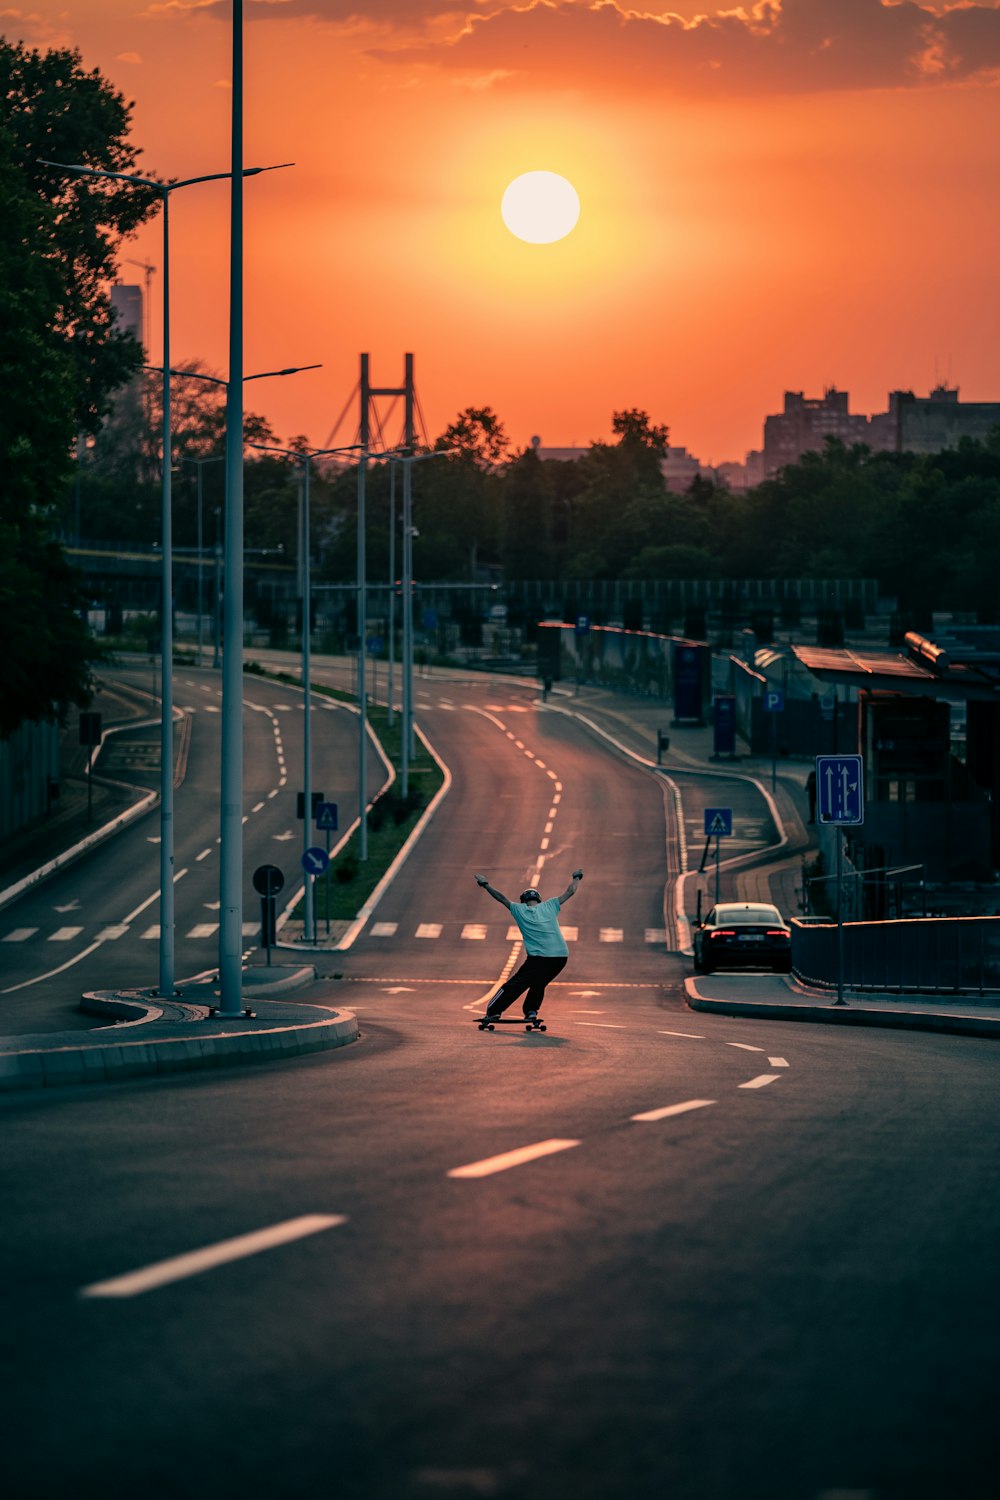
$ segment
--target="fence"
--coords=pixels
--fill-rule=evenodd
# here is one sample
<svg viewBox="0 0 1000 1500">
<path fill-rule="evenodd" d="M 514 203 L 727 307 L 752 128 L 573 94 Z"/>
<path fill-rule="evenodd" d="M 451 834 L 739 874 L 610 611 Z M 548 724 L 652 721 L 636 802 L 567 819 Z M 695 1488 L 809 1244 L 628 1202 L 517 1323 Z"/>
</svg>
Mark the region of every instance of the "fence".
<svg viewBox="0 0 1000 1500">
<path fill-rule="evenodd" d="M 843 983 L 847 990 L 994 997 L 1000 990 L 1000 917 L 906 919 L 883 922 L 848 922 L 843 925 Z M 836 924 L 818 924 L 791 919 L 793 967 L 798 976 L 809 983 L 832 987 L 837 985 L 838 931 Z"/>
</svg>

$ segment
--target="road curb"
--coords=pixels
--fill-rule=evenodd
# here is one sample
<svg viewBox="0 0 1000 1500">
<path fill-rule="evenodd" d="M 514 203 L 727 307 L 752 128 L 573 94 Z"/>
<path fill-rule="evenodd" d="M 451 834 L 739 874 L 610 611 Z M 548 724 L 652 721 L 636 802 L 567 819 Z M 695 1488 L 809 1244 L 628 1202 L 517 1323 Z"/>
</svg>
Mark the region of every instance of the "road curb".
<svg viewBox="0 0 1000 1500">
<path fill-rule="evenodd" d="M 850 1001 L 844 1005 L 747 1001 L 709 999 L 698 995 L 693 987 L 694 981 L 688 978 L 685 982 L 686 1005 L 693 1011 L 738 1017 L 846 1026 L 865 1026 L 974 1036 L 1000 1040 L 1000 1018 L 972 1015 L 967 1013 L 952 1015 L 936 1012 L 893 1009 Z"/>
<path fill-rule="evenodd" d="M 274 1007 L 265 1015 L 208 1018 L 165 1021 L 150 1015 L 84 1034 L 77 1032 L 10 1039 L 15 1046 L 0 1053 L 0 1092 L 127 1079 L 277 1060 L 347 1045 L 360 1037 L 357 1017 L 350 1011 L 315 1005 Z M 93 1009 L 105 1005 L 107 1015 L 125 1007 L 158 1011 L 161 1007 L 144 1003 L 142 996 L 97 992 L 87 997 Z M 141 1036 L 133 1029 L 142 1026 Z"/>
</svg>

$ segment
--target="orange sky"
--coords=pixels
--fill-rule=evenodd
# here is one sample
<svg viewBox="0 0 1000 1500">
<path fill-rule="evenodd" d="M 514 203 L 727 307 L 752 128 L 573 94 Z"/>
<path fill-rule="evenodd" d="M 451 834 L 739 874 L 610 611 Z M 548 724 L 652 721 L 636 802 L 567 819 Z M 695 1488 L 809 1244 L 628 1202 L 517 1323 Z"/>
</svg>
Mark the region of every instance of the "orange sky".
<svg viewBox="0 0 1000 1500">
<path fill-rule="evenodd" d="M 848 389 L 854 411 L 884 410 L 886 391 L 951 380 L 968 400 L 1000 400 L 998 277 L 1000 234 L 1000 1 L 766 0 L 737 7 L 681 0 L 634 9 L 606 0 L 246 0 L 246 164 L 295 160 L 296 168 L 247 182 L 247 372 L 322 360 L 323 370 L 249 388 L 248 405 L 270 417 L 279 435 L 324 444 L 357 379 L 359 351 L 369 350 L 377 383 L 397 384 L 409 349 L 431 438 L 465 405 L 493 405 L 516 444 L 564 445 L 608 438 L 614 408 L 641 406 L 705 463 L 736 459 L 761 443 L 763 415 L 781 408 L 783 390 Z M 3 34 L 41 46 L 72 43 L 135 102 L 134 133 L 147 168 L 175 178 L 228 168 L 230 0 L 31 0 L 0 11 Z M 198 357 L 224 375 L 227 352 L 228 192 L 222 183 L 176 194 L 171 212 L 173 360 Z M 516 241 L 500 220 L 500 198 L 511 177 L 540 167 L 574 182 L 583 206 L 577 230 L 555 245 Z M 160 263 L 158 223 L 126 252 Z M 159 276 L 154 279 L 153 352 L 160 354 Z M 353 438 L 354 416 L 338 436 Z"/>
</svg>

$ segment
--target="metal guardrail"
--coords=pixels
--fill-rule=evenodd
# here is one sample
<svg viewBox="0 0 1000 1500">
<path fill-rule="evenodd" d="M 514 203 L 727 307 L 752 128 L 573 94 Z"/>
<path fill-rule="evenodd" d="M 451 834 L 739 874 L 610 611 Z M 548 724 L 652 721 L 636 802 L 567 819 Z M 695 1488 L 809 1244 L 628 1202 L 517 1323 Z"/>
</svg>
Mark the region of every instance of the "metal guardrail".
<svg viewBox="0 0 1000 1500">
<path fill-rule="evenodd" d="M 843 927 L 843 981 L 845 989 L 942 995 L 993 997 L 1000 991 L 1000 916 L 957 918 L 915 918 L 876 922 L 846 922 Z M 791 921 L 793 969 L 803 980 L 820 986 L 837 986 L 837 925 L 796 919 Z"/>
</svg>

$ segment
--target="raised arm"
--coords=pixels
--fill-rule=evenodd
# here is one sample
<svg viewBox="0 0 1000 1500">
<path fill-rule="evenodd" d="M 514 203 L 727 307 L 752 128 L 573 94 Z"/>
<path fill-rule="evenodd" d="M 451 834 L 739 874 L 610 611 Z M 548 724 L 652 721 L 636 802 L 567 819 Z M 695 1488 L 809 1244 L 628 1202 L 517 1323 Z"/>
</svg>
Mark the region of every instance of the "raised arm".
<svg viewBox="0 0 1000 1500">
<path fill-rule="evenodd" d="M 583 876 L 583 870 L 578 868 L 573 874 L 572 880 L 565 891 L 559 897 L 560 906 L 570 899 L 574 895 Z"/>
<path fill-rule="evenodd" d="M 476 878 L 477 884 L 482 888 L 494 899 L 506 907 L 510 911 L 511 904 L 508 898 L 501 892 L 490 885 L 486 877 L 477 874 Z"/>
</svg>

